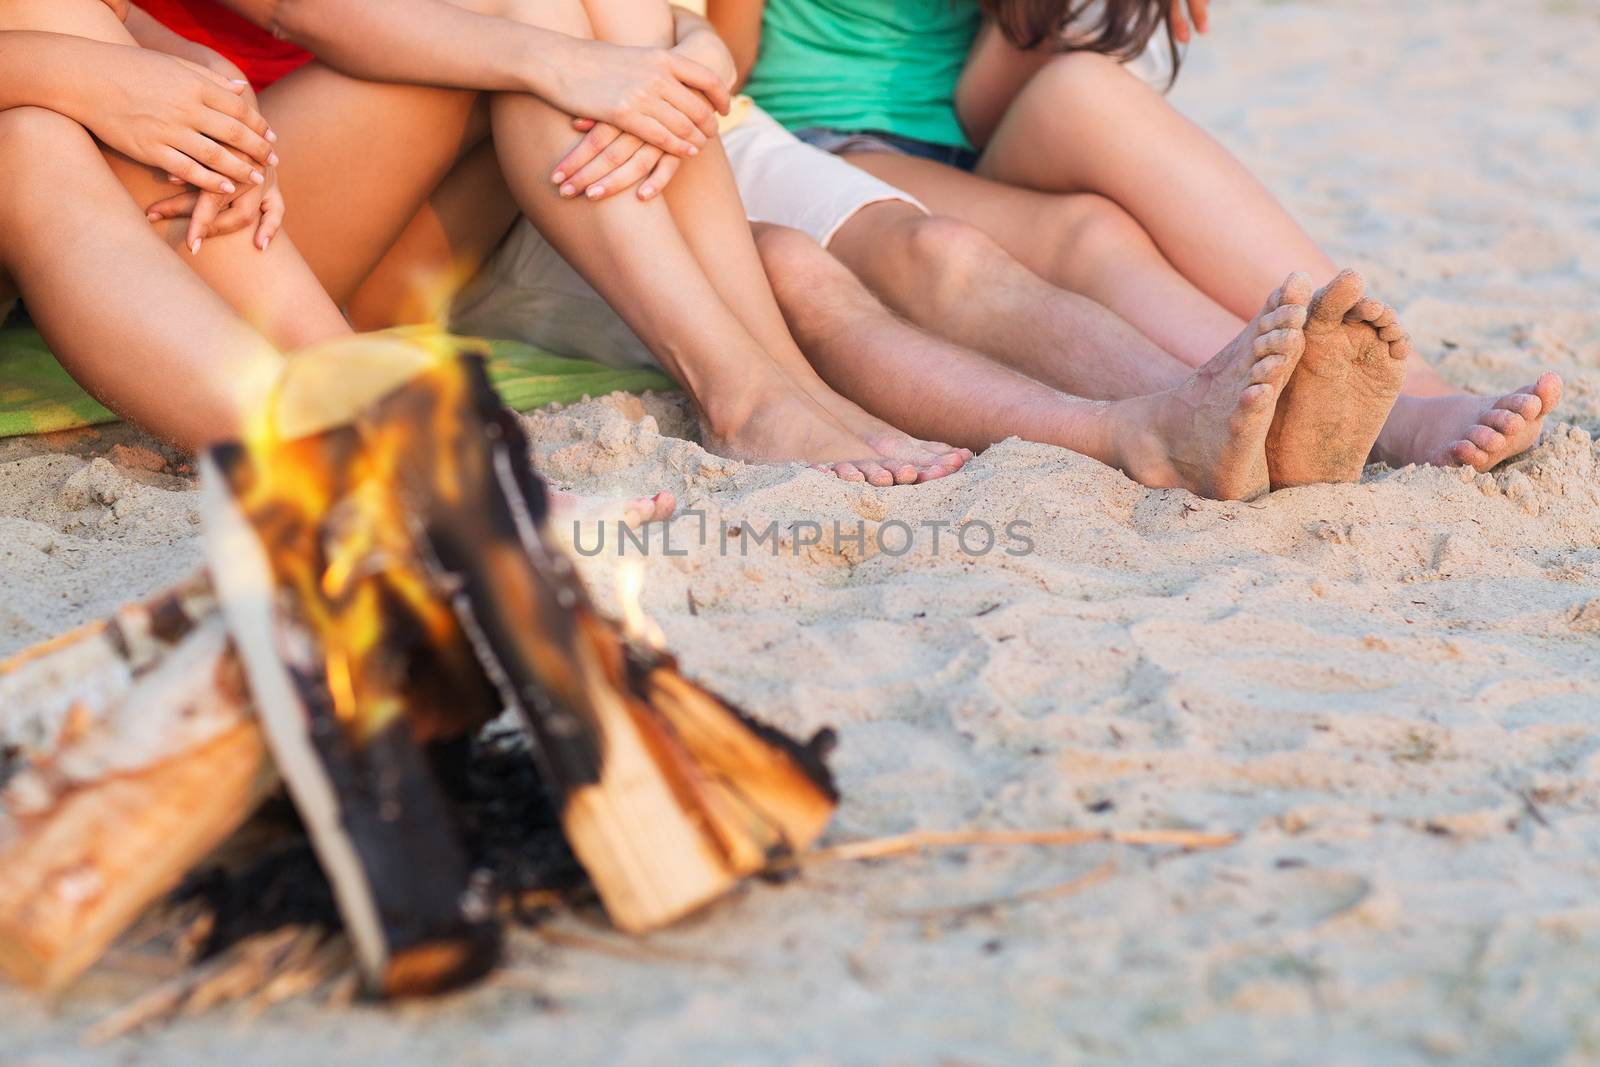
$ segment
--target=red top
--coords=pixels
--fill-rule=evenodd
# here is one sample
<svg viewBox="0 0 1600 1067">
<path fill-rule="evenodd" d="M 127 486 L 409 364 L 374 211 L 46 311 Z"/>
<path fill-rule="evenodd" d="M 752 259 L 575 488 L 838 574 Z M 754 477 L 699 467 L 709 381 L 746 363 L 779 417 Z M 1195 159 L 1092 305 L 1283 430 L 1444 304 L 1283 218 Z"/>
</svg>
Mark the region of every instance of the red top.
<svg viewBox="0 0 1600 1067">
<path fill-rule="evenodd" d="M 280 39 L 212 0 L 137 0 L 137 5 L 158 21 L 181 36 L 217 51 L 239 67 L 258 92 L 314 59 L 311 53 Z"/>
</svg>

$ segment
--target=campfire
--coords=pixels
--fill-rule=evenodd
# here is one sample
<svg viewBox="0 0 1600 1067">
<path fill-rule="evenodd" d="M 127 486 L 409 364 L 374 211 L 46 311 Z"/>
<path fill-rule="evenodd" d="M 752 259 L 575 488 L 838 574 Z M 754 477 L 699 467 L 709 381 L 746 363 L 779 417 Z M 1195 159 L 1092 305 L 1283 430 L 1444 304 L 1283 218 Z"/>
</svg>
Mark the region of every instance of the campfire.
<svg viewBox="0 0 1600 1067">
<path fill-rule="evenodd" d="M 633 934 L 659 928 L 720 897 L 740 880 L 806 851 L 822 833 L 838 800 L 823 760 L 830 733 L 802 744 L 748 716 L 689 679 L 638 619 L 623 628 L 596 611 L 569 559 L 546 537 L 547 498 L 516 419 L 497 402 L 480 358 L 400 340 L 370 338 L 295 356 L 246 439 L 204 456 L 200 498 L 208 568 L 172 590 L 0 664 L 0 969 L 45 993 L 64 989 L 189 872 L 206 869 L 221 848 L 249 854 L 251 815 L 286 793 L 326 879 L 366 990 L 381 997 L 431 993 L 475 979 L 495 964 L 508 885 L 467 843 L 465 824 L 521 816 L 515 803 L 464 814 L 459 761 L 506 711 L 514 712 L 522 743 L 492 745 L 496 760 L 521 759 L 544 793 L 558 829 L 616 927 Z"/>
</svg>

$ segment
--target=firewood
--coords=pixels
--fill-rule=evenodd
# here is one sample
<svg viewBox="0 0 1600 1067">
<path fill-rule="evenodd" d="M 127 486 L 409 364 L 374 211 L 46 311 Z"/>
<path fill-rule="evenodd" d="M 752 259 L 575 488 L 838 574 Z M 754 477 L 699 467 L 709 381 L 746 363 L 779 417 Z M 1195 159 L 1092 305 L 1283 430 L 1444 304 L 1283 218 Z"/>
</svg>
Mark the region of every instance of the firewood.
<svg viewBox="0 0 1600 1067">
<path fill-rule="evenodd" d="M 273 748 L 328 871 L 371 985 L 392 954 L 396 934 L 381 917 L 384 893 L 413 928 L 466 932 L 450 902 L 466 897 L 465 873 L 444 836 L 449 820 L 411 746 L 420 740 L 452 736 L 510 704 L 525 716 L 541 778 L 559 808 L 564 831 L 616 924 L 628 931 L 654 929 L 721 895 L 739 879 L 813 843 L 830 817 L 836 798 L 818 754 L 755 724 L 680 675 L 670 659 L 631 649 L 616 627 L 594 611 L 569 559 L 545 538 L 546 498 L 517 421 L 495 398 L 480 359 L 430 352 L 392 339 L 366 342 L 357 360 L 345 345 L 291 359 L 275 400 L 248 446 L 213 451 L 205 466 L 203 509 L 212 568 Z M 418 866 L 435 867 L 436 898 L 406 897 Z M 343 377 L 375 363 L 369 347 L 385 354 L 384 376 L 346 388 Z M 388 819 L 355 819 L 381 785 L 388 789 Z"/>
<path fill-rule="evenodd" d="M 205 596 L 192 584 L 171 595 L 125 609 L 105 626 L 86 628 L 0 668 L 7 690 L 0 726 L 21 749 L 21 760 L 0 793 L 0 965 L 22 983 L 52 993 L 62 989 L 98 958 L 118 934 L 244 821 L 275 782 L 220 617 L 205 612 Z M 60 679 L 72 698 L 65 704 L 50 680 Z"/>
<path fill-rule="evenodd" d="M 448 607 L 433 595 L 409 543 L 408 516 L 394 489 L 401 450 L 370 446 L 364 411 L 341 411 L 337 403 L 366 397 L 348 388 L 315 387 L 324 372 L 368 366 L 371 351 L 388 354 L 388 372 L 408 366 L 413 346 L 377 339 L 293 360 L 257 438 L 245 446 L 215 448 L 202 461 L 201 507 L 211 570 L 272 752 L 330 881 L 369 992 L 386 996 L 439 991 L 482 975 L 498 954 L 499 934 L 490 900 L 475 886 L 448 801 L 429 768 L 424 743 L 476 729 L 499 708 Z M 425 447 L 433 439 L 426 425 L 404 428 Z"/>
<path fill-rule="evenodd" d="M 405 495 L 412 502 L 438 587 L 447 592 L 488 674 L 527 720 L 542 776 L 556 798 L 569 842 L 591 877 L 612 920 L 625 931 L 641 932 L 666 924 L 723 894 L 739 879 L 815 842 L 838 799 L 819 753 L 754 722 L 679 674 L 673 660 L 630 648 L 615 624 L 596 613 L 569 559 L 547 539 L 545 489 L 526 459 L 528 444 L 515 418 L 498 404 L 479 360 L 440 362 L 417 381 L 381 400 L 371 418 L 375 428 L 423 424 L 453 428 L 397 466 Z"/>
</svg>

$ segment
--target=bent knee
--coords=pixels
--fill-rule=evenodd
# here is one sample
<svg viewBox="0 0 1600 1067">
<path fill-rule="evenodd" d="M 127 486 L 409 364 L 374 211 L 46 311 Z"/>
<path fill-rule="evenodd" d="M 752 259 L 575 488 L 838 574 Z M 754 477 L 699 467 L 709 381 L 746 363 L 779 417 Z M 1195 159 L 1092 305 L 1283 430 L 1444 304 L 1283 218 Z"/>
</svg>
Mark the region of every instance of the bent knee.
<svg viewBox="0 0 1600 1067">
<path fill-rule="evenodd" d="M 758 222 L 752 224 L 756 247 L 770 282 L 781 298 L 810 290 L 816 290 L 841 281 L 855 281 L 848 268 L 807 234 L 798 230 L 778 225 Z"/>
<path fill-rule="evenodd" d="M 592 39 L 595 35 L 583 0 L 450 0 L 457 5 L 466 7 L 480 14 L 486 14 L 584 39 Z"/>
<path fill-rule="evenodd" d="M 921 279 L 960 287 L 982 276 L 1004 252 L 996 242 L 975 226 L 957 219 L 941 216 L 923 216 L 904 222 L 901 247 L 908 266 Z"/>
<path fill-rule="evenodd" d="M 1060 53 L 1048 60 L 1029 82 L 1029 88 L 1044 87 L 1055 93 L 1072 94 L 1091 92 L 1104 87 L 1110 81 L 1116 84 L 1133 77 L 1121 61 L 1099 52 L 1078 50 Z"/>
<path fill-rule="evenodd" d="M 1097 194 L 1074 194 L 1057 198 L 1047 212 L 1039 231 L 1056 254 L 1075 259 L 1092 258 L 1105 254 L 1125 253 L 1134 248 L 1153 245 L 1153 240 L 1141 224 L 1115 201 Z"/>
<path fill-rule="evenodd" d="M 59 153 L 74 145 L 94 149 L 93 137 L 79 123 L 52 110 L 25 105 L 0 111 L 0 156 L 7 160 L 4 172 L 14 174 L 32 158 L 28 153 L 36 151 Z"/>
</svg>

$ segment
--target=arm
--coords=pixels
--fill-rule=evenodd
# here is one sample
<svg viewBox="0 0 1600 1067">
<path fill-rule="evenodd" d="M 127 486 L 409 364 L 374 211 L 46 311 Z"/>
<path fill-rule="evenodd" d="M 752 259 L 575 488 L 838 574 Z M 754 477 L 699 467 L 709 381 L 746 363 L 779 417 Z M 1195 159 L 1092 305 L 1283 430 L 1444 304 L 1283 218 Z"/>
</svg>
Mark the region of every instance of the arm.
<svg viewBox="0 0 1600 1067">
<path fill-rule="evenodd" d="M 730 95 L 714 73 L 666 48 L 628 48 L 579 38 L 484 11 L 490 0 L 462 0 L 463 6 L 441 0 L 222 0 L 226 7 L 316 53 L 324 62 L 355 77 L 483 91 L 530 92 L 572 115 L 608 121 L 680 156 L 716 133 L 716 111 L 727 111 Z"/>
<path fill-rule="evenodd" d="M 67 34 L 14 29 L 0 33 L 0 109 L 30 105 L 48 108 L 77 121 L 115 151 L 210 190 L 230 194 L 251 182 L 251 164 L 225 150 L 226 145 L 263 164 L 272 154 L 266 121 L 241 95 L 245 87 L 199 67 L 134 46 Z"/>
<path fill-rule="evenodd" d="M 758 59 L 765 0 L 707 0 L 707 15 L 711 24 L 725 43 L 733 58 L 737 74 L 734 85 L 742 86 L 748 79 Z"/>
<path fill-rule="evenodd" d="M 955 99 L 957 117 L 971 142 L 981 149 L 993 134 L 1011 103 L 1024 86 L 1059 50 L 1053 42 L 1026 51 L 1011 43 L 992 22 L 986 21 L 975 41 L 957 87 Z"/>
</svg>

